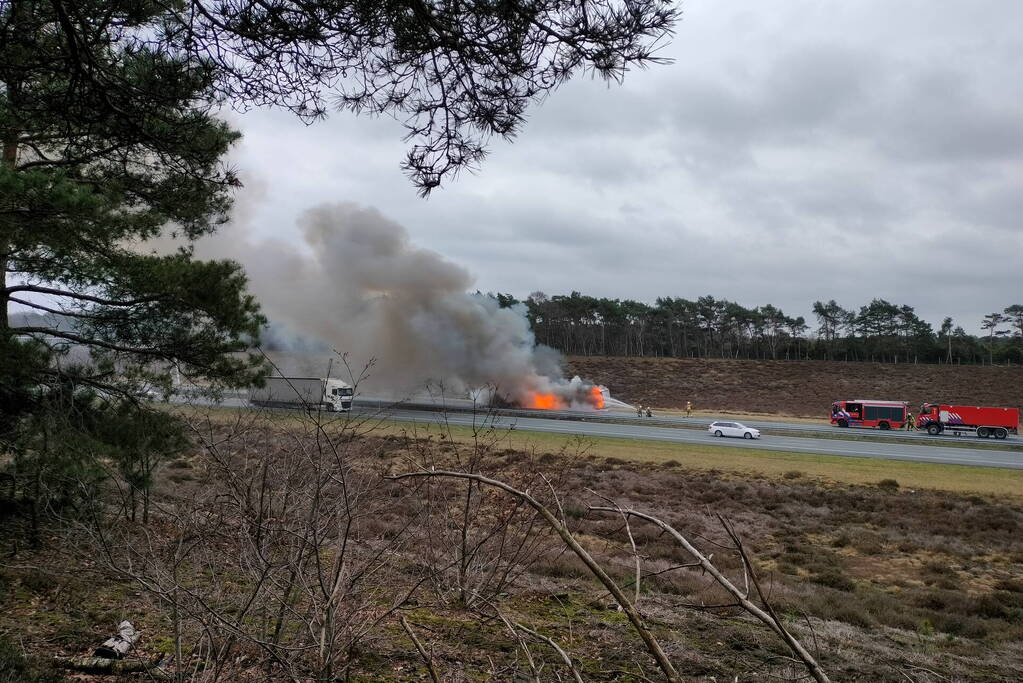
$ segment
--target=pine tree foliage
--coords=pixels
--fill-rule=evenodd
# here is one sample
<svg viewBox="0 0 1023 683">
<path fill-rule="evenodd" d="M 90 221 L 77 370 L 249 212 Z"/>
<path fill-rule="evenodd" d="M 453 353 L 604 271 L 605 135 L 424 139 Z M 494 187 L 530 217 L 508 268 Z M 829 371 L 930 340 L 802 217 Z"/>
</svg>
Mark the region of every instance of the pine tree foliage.
<svg viewBox="0 0 1023 683">
<path fill-rule="evenodd" d="M 324 117 L 331 108 L 394 117 L 404 124 L 412 144 L 403 166 L 424 194 L 438 186 L 444 177 L 481 162 L 490 136 L 513 137 L 522 126 L 529 105 L 537 102 L 581 70 L 619 81 L 629 68 L 659 62 L 655 51 L 666 42 L 681 10 L 667 0 L 180 0 L 173 2 L 126 0 L 72 2 L 52 0 L 54 34 L 66 43 L 65 66 L 73 76 L 66 85 L 73 92 L 84 89 L 101 93 L 91 105 L 116 110 L 123 106 L 120 99 L 133 80 L 94 56 L 93 34 L 102 31 L 129 53 L 146 59 L 155 54 L 206 72 L 215 98 L 241 108 L 252 106 L 282 106 L 309 120 Z M 160 78 L 186 76 L 174 70 Z M 8 0 L 17 4 L 33 4 L 24 0 Z"/>
<path fill-rule="evenodd" d="M 91 19 L 90 30 L 71 45 L 61 30 L 60 4 L 19 0 L 6 5 L 0 35 L 0 124 L 5 162 L 0 167 L 0 262 L 4 267 L 4 287 L 0 296 L 0 344 L 30 344 L 55 354 L 74 347 L 91 349 L 99 373 L 81 378 L 109 391 L 119 388 L 105 380 L 116 366 L 122 376 L 147 375 L 147 369 L 174 364 L 187 371 L 230 382 L 244 380 L 248 360 L 234 356 L 257 338 L 263 320 L 254 301 L 245 291 L 245 277 L 236 263 L 196 261 L 187 249 L 168 255 L 148 254 L 139 246 L 168 226 L 190 239 L 209 233 L 226 220 L 236 176 L 221 161 L 237 134 L 212 115 L 212 71 L 134 43 L 120 44 L 117 34 L 144 30 L 154 18 L 144 2 L 114 23 L 102 11 L 109 3 L 76 4 L 80 25 Z M 9 303 L 48 314 L 47 324 L 11 325 L 6 317 Z M 93 85 L 89 72 L 116 79 L 118 90 Z M 73 68 L 74 58 L 89 55 L 88 74 Z"/>
<path fill-rule="evenodd" d="M 264 321 L 239 265 L 228 261 L 197 261 L 188 247 L 162 256 L 146 250 L 144 243 L 169 228 L 189 240 L 212 232 L 227 219 L 236 178 L 222 158 L 239 135 L 215 117 L 216 93 L 212 69 L 123 36 L 148 34 L 162 11 L 157 3 L 82 2 L 73 4 L 15 0 L 0 5 L 0 138 L 4 156 L 0 168 L 0 450 L 0 455 L 13 455 L 14 475 L 34 510 L 80 488 L 96 458 L 112 444 L 108 423 L 124 423 L 126 410 L 155 385 L 169 388 L 172 368 L 182 376 L 201 378 L 212 386 L 246 385 L 261 371 L 260 362 L 246 351 L 257 341 Z M 72 8 L 78 31 L 73 42 L 63 27 Z M 10 316 L 10 308 L 39 314 Z"/>
</svg>

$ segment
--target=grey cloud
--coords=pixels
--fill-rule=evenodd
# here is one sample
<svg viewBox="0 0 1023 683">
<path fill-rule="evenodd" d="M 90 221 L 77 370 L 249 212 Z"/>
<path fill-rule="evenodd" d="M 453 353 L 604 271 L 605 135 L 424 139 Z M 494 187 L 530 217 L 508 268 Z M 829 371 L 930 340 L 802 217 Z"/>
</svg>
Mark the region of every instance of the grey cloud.
<svg viewBox="0 0 1023 683">
<path fill-rule="evenodd" d="M 864 52 L 839 46 L 804 44 L 787 50 L 762 66 L 763 75 L 756 79 L 727 80 L 708 76 L 693 77 L 674 83 L 668 74 L 661 74 L 661 93 L 668 96 L 673 131 L 677 134 L 749 145 L 783 139 L 807 141 L 821 128 L 847 116 L 851 109 L 861 106 L 871 71 L 879 69 L 875 60 Z"/>
<path fill-rule="evenodd" d="M 957 70 L 942 68 L 929 68 L 909 75 L 886 94 L 879 126 L 881 148 L 893 155 L 912 161 L 952 163 L 994 161 L 1018 159 L 1023 148 L 1023 107 L 1019 101 L 992 101 L 989 94 L 977 92 L 968 75 Z"/>
<path fill-rule="evenodd" d="M 1019 234 L 1023 233 L 1023 183 L 1017 175 L 1003 182 L 999 182 L 992 187 L 986 187 L 979 189 L 956 206 L 957 212 L 962 221 L 975 223 Z M 1000 241 L 1005 237 L 996 234 L 993 239 Z"/>
</svg>

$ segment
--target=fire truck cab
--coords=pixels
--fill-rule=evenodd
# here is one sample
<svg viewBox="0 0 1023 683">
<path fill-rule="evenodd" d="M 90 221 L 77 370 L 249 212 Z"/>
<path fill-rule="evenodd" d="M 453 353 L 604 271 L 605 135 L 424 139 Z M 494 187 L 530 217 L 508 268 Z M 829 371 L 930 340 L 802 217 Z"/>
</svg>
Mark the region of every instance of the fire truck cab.
<svg viewBox="0 0 1023 683">
<path fill-rule="evenodd" d="M 830 420 L 832 424 L 842 428 L 851 427 L 877 428 L 881 430 L 900 429 L 904 426 L 908 407 L 908 402 L 865 399 L 838 400 L 832 404 Z"/>
</svg>

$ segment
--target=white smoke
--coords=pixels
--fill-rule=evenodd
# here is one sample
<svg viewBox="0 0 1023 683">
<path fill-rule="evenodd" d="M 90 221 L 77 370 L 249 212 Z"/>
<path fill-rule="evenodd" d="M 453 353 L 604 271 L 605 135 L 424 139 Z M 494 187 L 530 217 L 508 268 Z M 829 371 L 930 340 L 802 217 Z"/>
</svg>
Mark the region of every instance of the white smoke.
<svg viewBox="0 0 1023 683">
<path fill-rule="evenodd" d="M 235 258 L 245 266 L 253 290 L 270 319 L 302 337 L 348 354 L 355 365 L 375 359 L 370 379 L 371 389 L 402 394 L 441 384 L 454 395 L 496 386 L 498 396 L 513 403 L 528 405 L 533 394 L 555 394 L 559 408 L 592 404 L 592 386 L 575 378 L 572 382 L 563 377 L 560 354 L 547 346 L 537 346 L 522 304 L 502 309 L 494 298 L 470 293 L 474 280 L 467 270 L 432 251 L 413 244 L 406 230 L 374 209 L 344 202 L 311 208 L 298 219 L 305 240 L 300 248 L 274 240 L 255 242 L 237 238 L 237 227 L 199 247 L 199 255 Z"/>
</svg>

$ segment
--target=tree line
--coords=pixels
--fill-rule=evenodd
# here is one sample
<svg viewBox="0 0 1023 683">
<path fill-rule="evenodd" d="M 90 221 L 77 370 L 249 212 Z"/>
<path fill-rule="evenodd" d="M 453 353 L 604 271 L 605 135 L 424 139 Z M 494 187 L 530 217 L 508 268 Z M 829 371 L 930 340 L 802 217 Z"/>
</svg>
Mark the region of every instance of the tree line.
<svg viewBox="0 0 1023 683">
<path fill-rule="evenodd" d="M 537 290 L 521 302 L 510 294 L 492 294 L 504 308 L 523 303 L 537 341 L 571 355 L 593 355 L 763 359 L 802 359 L 889 362 L 977 364 L 1023 363 L 1023 304 L 1013 304 L 981 318 L 982 335 L 973 335 L 947 316 L 938 328 L 917 316 L 914 307 L 877 298 L 858 308 L 847 308 L 832 300 L 812 303 L 813 319 L 788 315 L 774 304 L 752 307 L 708 295 L 694 299 L 658 297 L 653 305 L 637 301 L 592 297 L 574 291 L 568 295 L 548 295 Z"/>
</svg>

